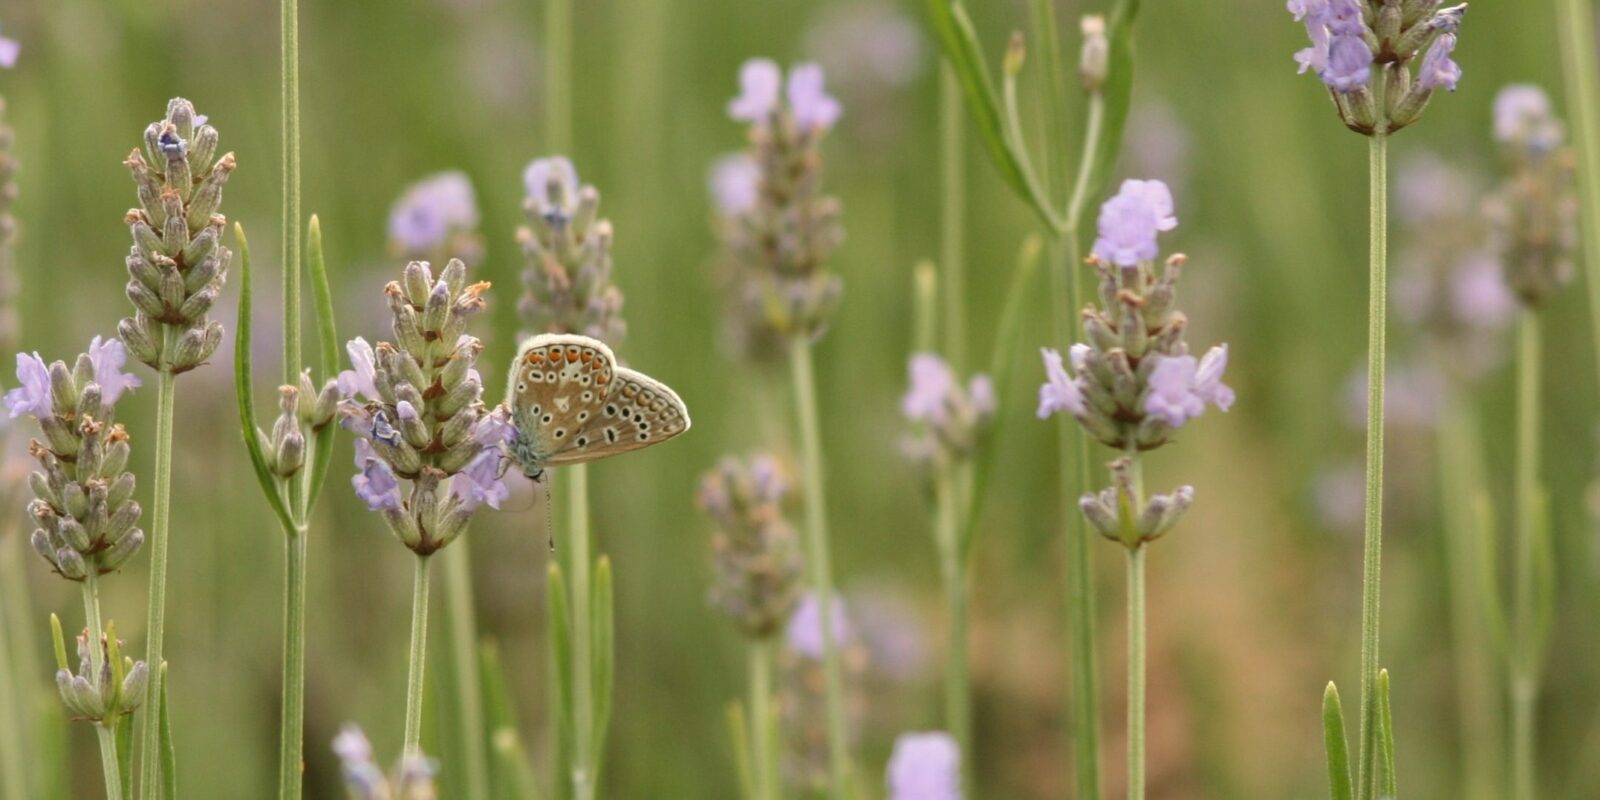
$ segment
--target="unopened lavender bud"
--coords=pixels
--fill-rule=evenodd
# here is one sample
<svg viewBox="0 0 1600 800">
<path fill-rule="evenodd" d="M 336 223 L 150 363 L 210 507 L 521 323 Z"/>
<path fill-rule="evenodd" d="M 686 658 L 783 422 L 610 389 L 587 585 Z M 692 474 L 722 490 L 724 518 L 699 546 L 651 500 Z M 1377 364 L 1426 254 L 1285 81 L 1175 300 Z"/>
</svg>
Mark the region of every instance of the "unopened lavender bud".
<svg viewBox="0 0 1600 800">
<path fill-rule="evenodd" d="M 438 281 L 444 284 L 448 293 L 452 296 L 459 295 L 466 286 L 466 266 L 460 259 L 451 259 L 438 277 Z"/>
<path fill-rule="evenodd" d="M 98 555 L 99 570 L 103 574 L 119 569 L 141 549 L 145 540 L 145 534 L 141 529 L 135 528 L 128 532 L 109 547 Z"/>
<path fill-rule="evenodd" d="M 305 450 L 305 438 L 297 429 L 280 438 L 272 455 L 275 474 L 281 477 L 290 477 L 297 473 L 304 464 Z"/>
<path fill-rule="evenodd" d="M 48 477 L 42 472 L 34 471 L 29 474 L 28 480 L 30 489 L 34 495 L 54 505 L 59 503 L 59 497 L 50 485 Z"/>
<path fill-rule="evenodd" d="M 404 545 L 414 551 L 421 546 L 422 538 L 422 532 L 415 516 L 400 509 L 384 509 L 383 515 L 386 522 L 399 541 Z"/>
<path fill-rule="evenodd" d="M 1079 75 L 1085 89 L 1091 93 L 1097 92 L 1104 83 L 1108 75 L 1109 63 L 1109 44 L 1106 33 L 1106 21 L 1103 15 L 1085 15 L 1081 21 L 1081 31 L 1084 37 L 1079 64 Z"/>
<path fill-rule="evenodd" d="M 136 148 L 124 163 L 129 167 L 135 182 L 138 197 L 142 207 L 154 213 L 160 213 L 160 184 L 155 175 L 149 168 L 148 164 Z M 164 216 L 160 219 L 152 220 L 153 224 L 158 226 L 164 223 Z"/>
<path fill-rule="evenodd" d="M 440 382 L 447 390 L 463 381 L 469 374 L 473 365 L 483 348 L 482 342 L 472 336 L 459 342 L 452 352 L 449 359 L 440 374 Z"/>
<path fill-rule="evenodd" d="M 1083 312 L 1083 328 L 1089 344 L 1097 350 L 1106 351 L 1118 347 L 1120 343 L 1120 338 L 1109 323 L 1097 310 L 1087 309 Z"/>
<path fill-rule="evenodd" d="M 1089 523 L 1103 536 L 1114 539 L 1118 536 L 1119 524 L 1115 512 L 1098 493 L 1085 493 L 1080 499 L 1079 505 L 1082 512 Z"/>
<path fill-rule="evenodd" d="M 185 320 L 196 320 L 202 317 L 209 311 L 221 294 L 221 285 L 215 281 L 191 294 L 182 302 L 178 309 L 178 316 Z"/>
<path fill-rule="evenodd" d="M 97 477 L 120 479 L 120 475 L 129 474 L 124 472 L 130 455 L 130 446 L 124 438 L 112 442 L 105 447 L 104 456 Z"/>
<path fill-rule="evenodd" d="M 428 263 L 424 262 L 412 261 L 404 269 L 402 279 L 404 300 L 414 306 L 421 307 L 427 303 L 429 296 L 433 289 L 434 283 Z"/>
<path fill-rule="evenodd" d="M 405 306 L 394 313 L 393 328 L 400 347 L 410 352 L 424 352 L 428 346 L 428 342 L 419 328 L 420 318 L 413 308 Z"/>
<path fill-rule="evenodd" d="M 129 501 L 120 505 L 106 520 L 101 531 L 100 539 L 115 545 L 127 537 L 143 511 L 137 501 Z"/>
<path fill-rule="evenodd" d="M 212 215 L 204 226 L 191 240 L 182 253 L 184 264 L 201 265 L 217 252 L 226 221 L 222 215 Z"/>
<path fill-rule="evenodd" d="M 237 163 L 233 153 L 228 153 L 221 158 L 196 188 L 190 202 L 187 220 L 190 230 L 199 230 L 207 226 L 213 214 L 220 206 L 224 187 L 230 174 L 236 169 Z"/>
<path fill-rule="evenodd" d="M 56 550 L 54 561 L 59 572 L 66 578 L 70 580 L 82 580 L 87 576 L 87 569 L 85 560 L 79 551 L 70 547 L 66 547 Z"/>
<path fill-rule="evenodd" d="M 1117 321 L 1121 336 L 1120 346 L 1133 358 L 1138 358 L 1144 355 L 1148 341 L 1148 333 L 1143 322 L 1140 297 L 1125 291 L 1122 297 L 1121 315 Z"/>
<path fill-rule="evenodd" d="M 215 252 L 202 260 L 185 262 L 192 265 L 184 279 L 184 286 L 186 291 L 192 293 L 200 291 L 215 283 L 218 276 L 222 274 L 225 266 L 224 258 L 231 255 L 228 251 L 224 250 L 219 253 Z M 185 304 L 181 313 L 185 314 L 187 318 L 196 318 L 198 314 L 188 315 L 189 307 Z"/>
<path fill-rule="evenodd" d="M 175 372 L 187 371 L 197 366 L 215 350 L 216 345 L 212 344 L 208 351 L 207 344 L 208 329 L 189 329 L 182 333 L 175 344 L 170 361 Z"/>
<path fill-rule="evenodd" d="M 130 711 L 136 708 L 144 694 L 148 681 L 149 670 L 145 661 L 137 661 L 127 673 L 122 682 L 120 689 L 121 697 L 126 699 L 120 710 L 125 711 Z"/>
<path fill-rule="evenodd" d="M 72 426 L 55 416 L 38 419 L 41 431 L 45 436 L 51 450 L 63 458 L 74 458 L 80 449 L 81 443 L 77 434 Z"/>
<path fill-rule="evenodd" d="M 126 295 L 139 311 L 152 317 L 159 319 L 166 315 L 166 307 L 159 294 L 159 286 L 155 289 L 146 288 L 140 281 L 134 280 L 128 283 L 126 287 Z"/>
<path fill-rule="evenodd" d="M 447 448 L 452 448 L 461 443 L 472 433 L 478 422 L 474 415 L 468 414 L 458 414 L 448 418 L 440 429 L 439 436 L 441 443 Z"/>
<path fill-rule="evenodd" d="M 129 259 L 130 272 L 134 270 L 132 260 L 141 260 L 149 262 L 165 254 L 163 241 L 151 224 L 145 212 L 138 210 L 130 210 L 126 218 L 130 225 L 135 249 Z M 144 273 L 135 273 L 135 276 L 148 283 Z"/>
<path fill-rule="evenodd" d="M 189 229 L 184 210 L 184 197 L 176 190 L 171 188 L 172 176 L 169 172 L 169 187 L 163 190 L 161 202 L 166 218 L 161 230 L 163 245 L 163 254 L 170 258 L 177 258 L 189 242 Z"/>
<path fill-rule="evenodd" d="M 1384 43 L 1392 46 L 1401 33 L 1403 14 L 1400 0 L 1383 0 L 1375 18 L 1373 29 L 1380 45 L 1375 51 L 1381 50 Z"/>
<path fill-rule="evenodd" d="M 395 354 L 394 361 L 398 379 L 397 383 L 401 381 L 420 387 L 424 387 L 430 385 L 417 359 L 408 352 L 403 352 Z"/>
<path fill-rule="evenodd" d="M 160 355 L 158 340 L 154 340 L 146 334 L 146 327 L 133 318 L 125 318 L 118 323 L 118 338 L 122 340 L 131 355 L 141 362 L 150 365 L 158 363 Z"/>
<path fill-rule="evenodd" d="M 55 557 L 56 548 L 47 532 L 42 529 L 35 529 L 30 538 L 30 546 L 55 569 L 60 570 Z"/>
<path fill-rule="evenodd" d="M 305 422 L 314 430 L 320 430 L 332 421 L 336 414 L 340 395 L 337 381 L 329 380 L 324 386 L 321 392 L 315 395 L 316 399 L 304 418 Z"/>
<path fill-rule="evenodd" d="M 114 480 L 108 493 L 107 503 L 114 508 L 128 502 L 134 493 L 136 480 L 132 472 L 123 472 Z"/>
<path fill-rule="evenodd" d="M 432 436 L 414 404 L 406 400 L 401 400 L 397 405 L 398 426 L 408 444 L 420 450 L 425 448 L 432 442 Z"/>
<path fill-rule="evenodd" d="M 57 533 L 72 549 L 81 552 L 88 551 L 94 543 L 87 529 L 74 518 L 69 516 L 60 518 L 58 522 Z"/>
<path fill-rule="evenodd" d="M 456 414 L 471 403 L 479 399 L 482 391 L 481 383 L 474 373 L 469 375 L 435 402 L 435 416 L 439 418 L 448 418 Z"/>
<path fill-rule="evenodd" d="M 72 372 L 63 361 L 55 361 L 49 367 L 49 380 L 53 414 L 60 417 L 70 417 L 76 413 L 79 396 Z"/>
</svg>

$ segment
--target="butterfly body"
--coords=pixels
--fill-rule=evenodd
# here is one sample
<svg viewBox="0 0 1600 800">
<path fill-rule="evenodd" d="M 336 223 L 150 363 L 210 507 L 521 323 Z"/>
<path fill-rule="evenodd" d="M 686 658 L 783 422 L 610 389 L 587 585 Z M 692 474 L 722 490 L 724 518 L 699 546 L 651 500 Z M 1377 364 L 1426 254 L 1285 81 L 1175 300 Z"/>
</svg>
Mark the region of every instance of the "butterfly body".
<svg viewBox="0 0 1600 800">
<path fill-rule="evenodd" d="M 529 338 L 520 347 L 508 377 L 508 401 L 517 433 L 509 449 L 528 477 L 537 480 L 547 467 L 586 462 L 635 450 L 673 438 L 689 429 L 690 421 L 685 404 L 672 389 L 646 375 L 617 365 L 610 349 L 600 340 L 573 334 L 543 334 Z"/>
</svg>

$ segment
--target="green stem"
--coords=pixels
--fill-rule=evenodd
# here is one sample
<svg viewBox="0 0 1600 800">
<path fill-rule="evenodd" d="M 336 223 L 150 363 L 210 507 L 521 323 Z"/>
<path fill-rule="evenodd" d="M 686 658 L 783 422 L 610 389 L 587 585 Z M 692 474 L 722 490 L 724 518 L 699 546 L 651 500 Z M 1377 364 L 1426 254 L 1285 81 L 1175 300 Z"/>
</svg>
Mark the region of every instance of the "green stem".
<svg viewBox="0 0 1600 800">
<path fill-rule="evenodd" d="M 17 690 L 20 685 L 13 670 L 17 656 L 12 653 L 13 636 L 18 633 L 5 625 L 9 597 L 0 596 L 0 798 L 7 800 L 28 800 L 27 749 L 24 743 L 26 734 L 25 720 L 31 718 L 23 709 Z M 17 539 L 14 528 L 0 533 L 0 563 L 8 567 L 15 560 L 13 540 Z M 0 568 L 0 584 L 13 577 L 8 569 Z"/>
<path fill-rule="evenodd" d="M 303 526 L 299 529 L 284 530 L 286 560 L 284 606 L 284 634 L 279 773 L 279 797 L 288 800 L 299 798 L 302 792 L 305 657 L 305 635 L 307 534 Z"/>
<path fill-rule="evenodd" d="M 447 603 L 450 622 L 451 648 L 454 666 L 457 709 L 463 756 L 466 762 L 460 769 L 465 774 L 468 799 L 489 797 L 488 756 L 478 653 L 479 649 L 473 602 L 471 560 L 468 538 L 462 536 L 445 556 Z"/>
<path fill-rule="evenodd" d="M 1535 559 L 1539 520 L 1539 510 L 1540 360 L 1540 322 L 1537 311 L 1524 310 L 1518 325 L 1516 451 L 1514 489 L 1517 517 L 1513 583 L 1513 642 L 1509 689 L 1513 710 L 1512 744 L 1514 796 L 1520 800 L 1531 800 L 1537 796 L 1535 765 L 1536 726 L 1535 707 L 1539 691 Z"/>
<path fill-rule="evenodd" d="M 1600 360 L 1600 65 L 1597 61 L 1594 18 L 1591 0 L 1559 0 L 1556 8 L 1568 103 L 1580 163 L 1577 175 L 1582 200 L 1579 206 L 1583 221 L 1582 242 L 1596 358 Z"/>
<path fill-rule="evenodd" d="M 1146 624 L 1145 549 L 1142 545 L 1127 550 L 1127 595 L 1128 650 L 1127 723 L 1128 727 L 1127 796 L 1130 800 L 1142 800 L 1145 795 L 1145 777 L 1146 717 L 1145 706 L 1146 684 Z"/>
<path fill-rule="evenodd" d="M 301 199 L 300 194 L 301 159 L 300 150 L 298 31 L 298 0 L 281 0 L 282 140 L 283 179 L 282 240 L 282 257 L 285 265 L 283 283 L 286 323 L 283 334 L 284 381 L 286 385 L 298 386 L 301 372 L 300 281 L 302 250 L 300 240 Z"/>
<path fill-rule="evenodd" d="M 967 570 L 959 542 L 960 501 L 956 484 L 948 467 L 940 470 L 936 488 L 935 536 L 940 562 L 949 631 L 944 688 L 945 718 L 948 731 L 957 741 L 961 758 L 963 784 L 967 795 L 972 796 L 975 762 L 972 746 L 970 714 L 971 709 L 968 654 L 968 603 Z"/>
<path fill-rule="evenodd" d="M 952 67 L 947 64 L 941 69 L 940 94 L 940 140 L 942 175 L 941 240 L 941 267 L 943 271 L 944 329 L 944 346 L 949 363 L 960 374 L 966 367 L 966 330 L 964 260 L 965 238 L 966 164 L 964 156 L 964 134 L 965 112 L 961 86 Z"/>
<path fill-rule="evenodd" d="M 410 637 L 409 664 L 406 699 L 406 708 L 403 747 L 403 754 L 413 756 L 422 754 L 420 743 L 424 688 L 424 673 L 426 657 L 429 602 L 429 555 L 416 555 L 413 590 L 412 624 Z"/>
<path fill-rule="evenodd" d="M 575 800 L 592 800 L 595 794 L 593 738 L 595 705 L 593 686 L 593 631 L 591 615 L 591 529 L 588 498 L 587 464 L 575 464 L 566 471 L 569 482 L 569 513 L 568 569 L 571 579 L 573 700 L 576 737 L 574 759 L 570 772 Z"/>
<path fill-rule="evenodd" d="M 1467 397 L 1457 396 L 1447 404 L 1438 433 L 1438 461 L 1440 472 L 1440 505 L 1444 526 L 1442 541 L 1448 566 L 1451 618 L 1452 661 L 1456 676 L 1457 723 L 1461 736 L 1459 796 L 1473 800 L 1492 800 L 1500 785 L 1495 768 L 1501 761 L 1497 716 L 1498 694 L 1492 670 L 1493 661 L 1482 612 L 1486 588 L 1482 579 L 1482 547 L 1480 526 L 1472 510 L 1472 499 L 1483 496 L 1482 450 L 1476 420 Z"/>
<path fill-rule="evenodd" d="M 808 568 L 819 614 L 824 654 L 823 665 L 832 800 L 844 800 L 850 796 L 850 772 L 842 663 L 833 628 L 834 594 L 829 551 L 824 471 L 811 344 L 803 334 L 793 338 L 790 345 L 790 362 L 797 408 L 804 481 L 802 485 L 805 502 L 805 532 Z"/>
<path fill-rule="evenodd" d="M 160 714 L 153 711 L 160 708 L 164 658 L 163 654 L 166 588 L 172 476 L 173 429 L 175 401 L 175 377 L 167 361 L 173 351 L 177 338 L 171 326 L 163 326 L 162 365 L 158 374 L 158 407 L 157 412 L 155 482 L 153 496 L 153 520 L 150 539 L 150 565 L 146 659 L 150 672 L 144 704 L 140 782 L 142 796 L 152 798 L 159 796 L 161 783 L 160 768 Z"/>
<path fill-rule="evenodd" d="M 545 82 L 546 107 L 545 114 L 547 151 L 554 154 L 568 153 L 572 140 L 571 71 L 572 31 L 571 0 L 545 0 L 545 43 L 546 47 Z"/>
<path fill-rule="evenodd" d="M 1378 733 L 1376 691 L 1379 666 L 1382 518 L 1386 308 L 1387 280 L 1387 123 L 1380 120 L 1379 131 L 1370 137 L 1369 166 L 1370 220 L 1367 396 L 1365 494 L 1361 644 L 1360 668 L 1361 674 L 1360 729 L 1357 799 L 1370 800 L 1375 796 L 1377 780 Z M 1374 72 L 1374 94 L 1379 97 L 1385 96 L 1383 70 Z"/>
<path fill-rule="evenodd" d="M 771 708 L 772 690 L 772 642 L 768 639 L 753 639 L 749 646 L 750 739 L 754 765 L 753 778 L 755 796 L 761 800 L 776 800 L 780 794 L 776 767 L 778 757 L 774 729 L 775 716 Z"/>
<path fill-rule="evenodd" d="M 89 646 L 91 675 L 90 680 L 96 690 L 103 693 L 106 688 L 103 684 L 105 657 L 101 642 L 104 629 L 102 622 L 95 562 L 91 558 L 88 573 L 81 584 Z M 115 738 L 116 720 L 94 723 L 99 747 L 107 800 L 122 800 L 121 774 Z"/>
</svg>

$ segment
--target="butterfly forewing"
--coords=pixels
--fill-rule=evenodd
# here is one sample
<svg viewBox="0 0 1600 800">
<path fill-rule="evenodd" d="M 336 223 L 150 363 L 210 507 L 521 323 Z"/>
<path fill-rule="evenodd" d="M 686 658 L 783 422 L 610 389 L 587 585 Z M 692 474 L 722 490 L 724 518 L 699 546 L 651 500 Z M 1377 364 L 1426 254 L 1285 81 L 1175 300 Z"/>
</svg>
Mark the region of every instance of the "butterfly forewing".
<svg viewBox="0 0 1600 800">
<path fill-rule="evenodd" d="M 686 431 L 690 422 L 685 404 L 673 390 L 656 380 L 631 369 L 618 367 L 615 371 L 613 386 L 597 417 L 591 420 L 580 437 L 547 457 L 545 463 L 553 466 L 589 461 L 638 449 L 668 440 Z"/>
<path fill-rule="evenodd" d="M 593 443 L 591 429 L 602 415 L 608 399 L 616 388 L 617 368 L 611 351 L 601 342 L 584 336 L 548 334 L 534 337 L 522 346 L 508 379 L 513 419 L 519 434 L 513 444 L 513 453 L 529 470 L 536 470 L 548 463 L 558 463 L 555 455 L 574 450 L 581 452 Z"/>
</svg>

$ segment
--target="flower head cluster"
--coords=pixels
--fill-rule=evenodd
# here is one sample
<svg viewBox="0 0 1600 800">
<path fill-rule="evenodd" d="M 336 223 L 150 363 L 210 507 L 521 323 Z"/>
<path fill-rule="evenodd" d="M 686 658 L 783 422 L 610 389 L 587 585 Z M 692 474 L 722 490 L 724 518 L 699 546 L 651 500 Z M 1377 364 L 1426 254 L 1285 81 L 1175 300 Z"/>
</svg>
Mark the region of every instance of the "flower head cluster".
<svg viewBox="0 0 1600 800">
<path fill-rule="evenodd" d="M 346 724 L 334 739 L 332 748 L 340 761 L 342 777 L 350 800 L 436 800 L 434 777 L 437 772 L 437 763 L 419 753 L 405 753 L 391 773 L 387 774 L 374 763 L 371 743 L 358 725 Z"/>
<path fill-rule="evenodd" d="M 896 740 L 888 765 L 886 778 L 889 800 L 959 800 L 963 797 L 960 778 L 961 756 L 959 745 L 950 734 L 940 731 L 901 734 Z"/>
<path fill-rule="evenodd" d="M 14 131 L 4 122 L 5 106 L 4 98 L 0 98 L 0 353 L 17 351 L 18 320 L 15 306 L 18 280 L 15 256 L 16 220 L 10 211 L 17 195 L 16 173 L 17 163 L 11 152 L 14 140 Z M 0 39 L 0 49 L 6 40 Z"/>
<path fill-rule="evenodd" d="M 480 504 L 496 508 L 510 492 L 500 479 L 505 443 L 515 434 L 504 406 L 491 410 L 482 403 L 482 380 L 474 365 L 483 345 L 465 332 L 466 319 L 484 308 L 488 283 L 467 284 L 465 264 L 453 259 L 435 279 L 427 262 L 408 263 L 401 279 L 385 286 L 396 342 L 380 341 L 375 347 L 359 337 L 346 345 L 353 368 L 340 374 L 336 383 L 346 398 L 337 405 L 343 426 L 358 436 L 353 487 L 371 510 L 380 511 L 396 536 L 408 547 L 423 556 L 439 550 L 461 534 Z M 402 480 L 410 482 L 409 492 L 403 492 Z"/>
<path fill-rule="evenodd" d="M 169 102 L 166 118 L 146 128 L 144 154 L 136 148 L 125 162 L 134 177 L 140 205 L 125 216 L 134 241 L 126 263 L 131 278 L 125 292 L 137 311 L 119 324 L 119 335 L 135 358 L 154 368 L 180 373 L 200 365 L 214 353 L 223 338 L 222 325 L 206 317 L 224 287 L 232 252 L 221 243 L 227 219 L 218 212 L 227 180 L 237 165 L 232 152 L 217 158 L 218 134 L 186 99 L 176 98 Z M 163 333 L 164 326 L 176 334 L 167 351 Z"/>
<path fill-rule="evenodd" d="M 115 724 L 118 719 L 136 710 L 144 696 L 149 677 L 147 664 L 122 655 L 122 642 L 116 638 L 114 625 L 108 624 L 105 633 L 92 645 L 87 630 L 76 637 L 77 666 L 74 671 L 68 660 L 62 629 L 58 617 L 51 615 L 52 633 L 58 669 L 55 676 L 59 695 L 74 718 L 109 726 Z M 91 652 L 91 647 L 98 648 L 98 653 Z"/>
<path fill-rule="evenodd" d="M 772 61 L 758 59 L 747 62 L 741 70 L 742 93 L 728 104 L 731 118 L 749 124 L 749 149 L 744 155 L 718 161 L 711 180 L 720 213 L 719 230 L 726 256 L 732 339 L 739 353 L 758 357 L 780 351 L 781 341 L 794 335 L 816 337 L 827 327 L 842 290 L 840 279 L 826 270 L 827 259 L 842 240 L 838 201 L 822 193 L 820 143 L 841 115 L 839 103 L 824 92 L 822 68 L 808 63 L 791 69 L 784 92 L 782 71 Z"/>
<path fill-rule="evenodd" d="M 993 384 L 987 375 L 975 373 L 963 387 L 951 367 L 939 356 L 929 353 L 918 353 L 911 357 L 908 369 L 910 385 L 901 400 L 901 413 L 919 429 L 903 441 L 903 448 L 913 462 L 930 468 L 969 458 L 996 411 L 996 399 Z"/>
<path fill-rule="evenodd" d="M 1394 132 L 1418 120 L 1436 89 L 1455 90 L 1462 69 L 1451 58 L 1467 4 L 1441 8 L 1441 0 L 1288 0 L 1287 8 L 1306 28 L 1311 44 L 1294 55 L 1301 73 L 1314 72 L 1330 90 L 1342 120 L 1353 130 L 1368 135 Z M 1381 79 L 1382 92 L 1373 89 L 1375 72 Z"/>
<path fill-rule="evenodd" d="M 627 329 L 621 314 L 624 296 L 611 280 L 613 228 L 610 220 L 598 218 L 600 194 L 592 185 L 582 185 L 570 160 L 558 156 L 533 161 L 524 173 L 527 192 L 524 208 L 529 224 L 519 229 L 517 235 L 527 263 L 523 275 L 525 292 L 517 307 L 527 335 L 542 333 L 577 333 L 604 341 L 614 347 L 619 344 Z"/>
<path fill-rule="evenodd" d="M 748 636 L 766 639 L 780 630 L 796 606 L 803 567 L 797 534 L 783 514 L 783 503 L 790 489 L 777 460 L 761 453 L 743 461 L 729 456 L 702 478 L 697 504 L 716 523 L 712 543 L 715 576 L 710 598 L 713 605 L 733 619 Z"/>
<path fill-rule="evenodd" d="M 18 388 L 10 390 L 3 398 L 12 418 L 27 415 L 36 419 L 46 442 L 32 441 L 30 451 L 41 467 L 29 477 L 34 496 L 27 509 L 36 526 L 30 540 L 35 550 L 63 577 L 76 581 L 117 570 L 142 547 L 145 535 L 137 526 L 142 507 L 133 499 L 135 478 L 126 468 L 131 448 L 125 430 L 113 422 L 114 404 L 129 389 L 140 385 L 138 377 L 122 372 L 127 356 L 121 341 L 94 338 L 72 368 L 60 360 L 47 365 L 37 353 L 17 355 Z"/>
<path fill-rule="evenodd" d="M 1493 247 L 1502 262 L 1506 281 L 1526 306 L 1540 306 L 1557 290 L 1571 281 L 1574 271 L 1572 255 L 1577 243 L 1578 203 L 1574 187 L 1576 164 L 1575 152 L 1564 143 L 1564 127 L 1552 112 L 1550 102 L 1541 89 L 1530 85 L 1512 85 L 1501 90 L 1495 102 L 1494 133 L 1504 152 L 1509 173 L 1486 205 Z"/>
<path fill-rule="evenodd" d="M 1177 285 L 1185 259 L 1181 254 L 1170 257 L 1158 275 L 1155 260 L 1159 254 L 1157 235 L 1176 226 L 1171 193 L 1161 181 L 1127 181 L 1101 209 L 1098 235 L 1090 261 L 1099 276 L 1099 306 L 1083 310 L 1084 342 L 1072 345 L 1067 360 L 1055 349 L 1042 351 L 1047 381 L 1040 387 L 1039 417 L 1061 412 L 1074 416 L 1094 440 L 1132 455 L 1164 445 L 1176 431 L 1212 405 L 1225 411 L 1234 403 L 1234 391 L 1222 382 L 1228 359 L 1227 345 L 1215 346 L 1197 360 L 1183 340 L 1188 318 L 1176 308 Z M 1104 535 L 1132 546 L 1157 536 L 1172 524 L 1189 501 L 1182 490 L 1169 498 L 1153 497 L 1146 509 L 1134 509 L 1121 494 L 1132 482 L 1116 480 L 1117 467 L 1113 465 L 1114 485 L 1109 496 L 1084 495 L 1084 512 Z M 1113 524 L 1106 525 L 1102 507 L 1110 510 Z"/>
<path fill-rule="evenodd" d="M 392 251 L 406 260 L 446 261 L 454 256 L 472 265 L 482 258 L 483 244 L 477 232 L 479 213 L 472 184 L 465 172 L 449 171 L 430 176 L 408 187 L 396 202 L 390 212 L 388 235 Z"/>
</svg>

